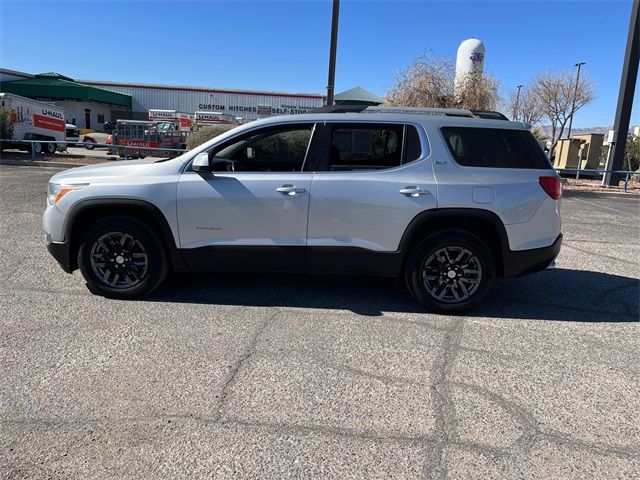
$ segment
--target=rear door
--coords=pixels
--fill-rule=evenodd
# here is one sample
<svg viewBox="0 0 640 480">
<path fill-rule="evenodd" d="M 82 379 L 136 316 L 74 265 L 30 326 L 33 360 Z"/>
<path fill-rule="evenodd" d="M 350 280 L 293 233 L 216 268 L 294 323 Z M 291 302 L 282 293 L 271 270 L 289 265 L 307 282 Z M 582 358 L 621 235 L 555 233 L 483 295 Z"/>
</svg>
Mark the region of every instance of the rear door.
<svg viewBox="0 0 640 480">
<path fill-rule="evenodd" d="M 337 265 L 331 261 L 331 257 L 368 252 L 393 252 L 397 250 L 402 236 L 409 222 L 421 211 L 436 208 L 436 189 L 427 138 L 421 126 L 404 123 L 361 122 L 355 123 L 337 122 L 326 124 L 323 140 L 324 152 L 317 171 L 313 177 L 309 215 L 308 238 L 310 267 L 314 270 L 353 270 L 351 265 Z"/>
</svg>

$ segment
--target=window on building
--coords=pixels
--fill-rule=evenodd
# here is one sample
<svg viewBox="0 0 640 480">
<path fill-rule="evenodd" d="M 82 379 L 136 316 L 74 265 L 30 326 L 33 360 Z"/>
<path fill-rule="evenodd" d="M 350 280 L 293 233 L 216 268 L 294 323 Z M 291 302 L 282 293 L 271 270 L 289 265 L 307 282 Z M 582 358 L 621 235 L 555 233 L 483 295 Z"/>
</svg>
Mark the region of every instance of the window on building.
<svg viewBox="0 0 640 480">
<path fill-rule="evenodd" d="M 105 123 L 105 119 L 104 114 L 98 114 L 97 117 L 97 122 L 101 124 Z"/>
</svg>

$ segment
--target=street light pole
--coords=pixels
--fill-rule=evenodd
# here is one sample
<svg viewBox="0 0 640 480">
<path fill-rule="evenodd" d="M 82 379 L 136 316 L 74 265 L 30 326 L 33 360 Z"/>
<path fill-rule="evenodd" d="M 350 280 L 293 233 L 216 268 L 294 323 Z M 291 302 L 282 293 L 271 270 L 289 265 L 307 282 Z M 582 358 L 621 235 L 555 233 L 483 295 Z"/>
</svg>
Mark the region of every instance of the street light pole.
<svg viewBox="0 0 640 480">
<path fill-rule="evenodd" d="M 517 95 L 515 105 L 514 114 L 515 112 L 514 118 L 515 116 L 514 121 L 517 121 L 518 119 L 519 107 L 519 99 L 521 90 L 523 87 L 523 85 L 518 85 L 517 88 Z"/>
<path fill-rule="evenodd" d="M 327 92 L 327 106 L 332 106 L 334 102 L 335 67 L 336 63 L 337 40 L 338 28 L 339 12 L 340 0 L 333 0 L 332 22 L 329 64 Z"/>
<path fill-rule="evenodd" d="M 570 138 L 574 113 L 577 94 L 579 83 L 579 79 L 581 66 L 587 62 L 580 62 L 574 65 L 577 67 L 577 72 L 576 81 L 573 98 L 572 105 L 571 116 L 570 116 L 568 129 L 567 138 Z"/>
</svg>

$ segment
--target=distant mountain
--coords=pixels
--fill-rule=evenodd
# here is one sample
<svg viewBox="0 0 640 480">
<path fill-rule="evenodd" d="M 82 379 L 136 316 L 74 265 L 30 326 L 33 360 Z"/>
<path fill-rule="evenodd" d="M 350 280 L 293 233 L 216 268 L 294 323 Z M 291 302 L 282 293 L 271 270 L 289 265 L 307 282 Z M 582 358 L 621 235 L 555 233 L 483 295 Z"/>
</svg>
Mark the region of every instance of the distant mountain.
<svg viewBox="0 0 640 480">
<path fill-rule="evenodd" d="M 572 128 L 571 134 L 573 135 L 582 134 L 595 133 L 607 135 L 610 130 L 613 130 L 613 126 L 608 126 L 604 127 L 600 127 L 578 128 Z M 539 127 L 541 129 L 545 132 L 546 135 L 551 136 L 551 125 L 544 125 Z M 566 138 L 567 129 L 566 126 L 562 136 Z"/>
</svg>

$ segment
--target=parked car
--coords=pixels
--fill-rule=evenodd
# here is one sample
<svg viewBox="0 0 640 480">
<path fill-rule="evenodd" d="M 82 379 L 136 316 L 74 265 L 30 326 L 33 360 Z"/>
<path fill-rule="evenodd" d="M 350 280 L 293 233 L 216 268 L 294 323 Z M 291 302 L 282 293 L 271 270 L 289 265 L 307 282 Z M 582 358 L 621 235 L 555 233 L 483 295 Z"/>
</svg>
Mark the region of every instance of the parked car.
<svg viewBox="0 0 640 480">
<path fill-rule="evenodd" d="M 78 141 L 80 137 L 79 130 L 74 124 L 67 123 L 65 126 L 65 138 L 66 142 L 75 142 L 73 143 L 67 143 L 66 146 L 69 147 L 75 146 Z"/>
<path fill-rule="evenodd" d="M 417 302 L 436 312 L 461 312 L 480 303 L 497 278 L 510 278 L 543 270 L 552 265 L 562 242 L 560 213 L 561 181 L 526 125 L 486 111 L 370 107 L 359 113 L 319 113 L 273 117 L 239 126 L 178 157 L 169 160 L 121 162 L 72 169 L 51 177 L 44 221 L 48 249 L 67 273 L 79 268 L 91 292 L 121 300 L 148 294 L 160 285 L 169 271 L 266 271 L 386 275 L 400 278 Z"/>
<path fill-rule="evenodd" d="M 98 132 L 95 132 L 83 135 L 82 142 L 87 150 L 93 150 L 98 145 L 102 145 L 106 144 L 108 139 L 110 135 L 104 133 Z M 101 148 L 108 148 L 106 147 L 98 147 Z"/>
</svg>

